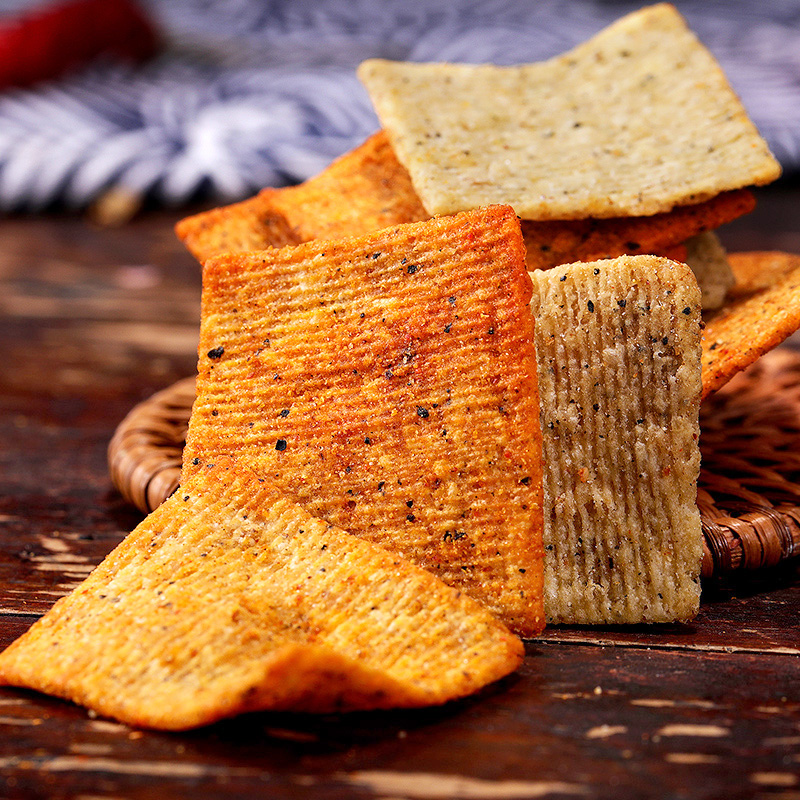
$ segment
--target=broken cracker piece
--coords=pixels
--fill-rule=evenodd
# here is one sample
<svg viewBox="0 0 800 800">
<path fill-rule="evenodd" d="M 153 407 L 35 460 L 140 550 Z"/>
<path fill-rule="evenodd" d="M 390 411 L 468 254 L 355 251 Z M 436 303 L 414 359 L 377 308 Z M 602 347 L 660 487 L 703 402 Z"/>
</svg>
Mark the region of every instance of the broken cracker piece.
<svg viewBox="0 0 800 800">
<path fill-rule="evenodd" d="M 235 455 L 314 515 L 401 554 L 484 603 L 518 634 L 532 636 L 544 626 L 541 595 L 541 456 L 533 322 L 527 307 L 531 291 L 518 219 L 509 207 L 497 207 L 387 229 L 360 237 L 219 257 L 205 263 L 197 392 L 184 453 L 183 475 L 192 475 L 196 459 L 206 460 L 221 452 Z"/>
<path fill-rule="evenodd" d="M 534 290 L 531 308 L 535 318 L 543 435 L 545 526 L 545 610 L 549 623 L 602 624 L 684 621 L 693 618 L 699 607 L 702 536 L 696 498 L 699 469 L 700 329 L 700 293 L 688 266 L 648 255 L 576 264 L 533 273 Z"/>
<path fill-rule="evenodd" d="M 215 465 L 203 464 L 179 490 L 146 519 L 74 590 L 0 655 L 0 682 L 54 694 L 134 726 L 175 730 L 200 726 L 243 712 L 262 710 L 321 712 L 434 705 L 469 694 L 515 670 L 523 656 L 522 643 L 480 605 L 427 572 L 311 516 L 253 475 L 225 459 Z"/>
<path fill-rule="evenodd" d="M 800 256 L 785 253 L 755 252 L 730 254 L 730 262 L 736 281 L 723 307 L 706 315 L 702 342 L 703 390 L 704 398 L 728 382 L 731 378 L 800 329 Z"/>
<path fill-rule="evenodd" d="M 662 2 L 627 15 L 571 51 L 545 62 L 512 66 L 396 62 L 374 59 L 363 62 L 357 71 L 427 213 L 442 214 L 497 203 L 509 203 L 523 219 L 541 220 L 650 215 L 667 211 L 676 206 L 702 201 L 729 190 L 772 182 L 781 171 L 711 53 L 698 41 L 674 6 Z"/>
</svg>

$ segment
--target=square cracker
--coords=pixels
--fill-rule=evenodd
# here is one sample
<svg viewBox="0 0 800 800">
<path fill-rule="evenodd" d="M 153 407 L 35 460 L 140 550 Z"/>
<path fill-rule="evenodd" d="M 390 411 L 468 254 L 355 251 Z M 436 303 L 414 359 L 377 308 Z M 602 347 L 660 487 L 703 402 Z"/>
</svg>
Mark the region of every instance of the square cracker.
<svg viewBox="0 0 800 800">
<path fill-rule="evenodd" d="M 509 203 L 523 219 L 563 219 L 647 215 L 668 211 L 674 206 L 701 201 L 727 190 L 773 181 L 780 173 L 779 165 L 754 127 L 715 59 L 693 34 L 672 5 L 658 4 L 627 15 L 568 53 L 544 62 L 518 66 L 412 63 L 371 60 L 361 63 L 358 73 L 426 210 L 435 215 L 495 203 Z"/>
<path fill-rule="evenodd" d="M 730 259 L 735 281 L 728 298 L 721 308 L 705 316 L 702 346 L 703 382 L 703 397 L 708 396 L 767 352 L 780 344 L 800 328 L 800 256 L 786 253 L 769 251 L 731 254 Z"/>
<path fill-rule="evenodd" d="M 61 600 L 0 656 L 0 681 L 61 696 L 135 726 L 168 729 L 187 729 L 249 710 L 327 711 L 416 706 L 441 703 L 470 693 L 514 670 L 523 656 L 522 643 L 481 606 L 422 569 L 312 517 L 254 475 L 223 458 L 222 463 L 203 465 L 173 496 L 143 521 L 74 592 Z"/>
<path fill-rule="evenodd" d="M 305 241 L 360 235 L 388 226 L 425 220 L 429 217 L 416 194 L 406 169 L 398 162 L 384 131 L 380 131 L 354 150 L 341 157 L 320 174 L 299 185 L 280 189 L 266 189 L 248 200 L 187 217 L 175 226 L 178 236 L 201 263 L 216 255 L 299 243 Z M 675 208 L 670 212 L 651 216 L 540 222 L 524 221 L 522 227 L 528 269 L 544 269 L 563 263 L 641 253 L 663 253 L 666 249 L 751 211 L 755 203 L 752 193 L 743 189 L 720 194 L 704 202 Z"/>
<path fill-rule="evenodd" d="M 197 392 L 184 453 L 184 476 L 192 475 L 196 459 L 205 460 L 220 452 L 236 455 L 314 514 L 352 533 L 377 542 L 434 571 L 441 579 L 483 601 L 516 632 L 531 636 L 543 627 L 541 600 L 541 459 L 533 322 L 527 309 L 531 291 L 518 219 L 509 207 L 496 207 L 382 230 L 366 236 L 220 257 L 205 263 Z"/>
<path fill-rule="evenodd" d="M 360 146 L 336 160 L 318 175 L 298 185 L 279 189 L 267 188 L 251 199 L 187 217 L 176 225 L 176 233 L 196 258 L 202 262 L 216 255 L 295 244 L 306 241 L 362 235 L 388 226 L 426 220 L 428 216 L 412 187 L 407 171 L 397 160 L 384 132 L 380 131 L 369 138 Z"/>
<path fill-rule="evenodd" d="M 576 624 L 667 622 L 692 619 L 699 607 L 702 536 L 696 497 L 699 470 L 700 334 L 700 297 L 697 283 L 686 265 L 651 256 L 636 256 L 565 266 L 532 274 L 534 290 L 531 306 L 536 322 L 536 340 L 539 365 L 544 464 L 545 611 L 549 622 Z"/>
</svg>

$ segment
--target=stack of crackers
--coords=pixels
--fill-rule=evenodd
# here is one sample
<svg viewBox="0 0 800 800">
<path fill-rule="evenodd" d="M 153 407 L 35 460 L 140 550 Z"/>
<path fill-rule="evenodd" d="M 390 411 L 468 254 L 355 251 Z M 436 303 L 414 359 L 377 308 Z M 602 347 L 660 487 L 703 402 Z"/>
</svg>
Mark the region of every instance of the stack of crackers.
<svg viewBox="0 0 800 800">
<path fill-rule="evenodd" d="M 182 729 L 254 709 L 326 711 L 438 704 L 471 693 L 517 669 L 526 639 L 550 623 L 595 624 L 691 620 L 699 607 L 702 536 L 696 498 L 700 402 L 704 397 L 800 326 L 800 258 L 778 254 L 726 254 L 712 231 L 754 207 L 753 187 L 776 179 L 779 168 L 714 60 L 672 6 L 663 3 L 629 15 L 574 50 L 544 63 L 507 67 L 366 61 L 359 70 L 384 128 L 308 182 L 186 218 L 176 231 L 204 266 L 197 397 L 190 420 L 180 489 L 125 540 L 86 581 L 0 656 L 1 680 L 57 694 L 134 725 Z"/>
</svg>

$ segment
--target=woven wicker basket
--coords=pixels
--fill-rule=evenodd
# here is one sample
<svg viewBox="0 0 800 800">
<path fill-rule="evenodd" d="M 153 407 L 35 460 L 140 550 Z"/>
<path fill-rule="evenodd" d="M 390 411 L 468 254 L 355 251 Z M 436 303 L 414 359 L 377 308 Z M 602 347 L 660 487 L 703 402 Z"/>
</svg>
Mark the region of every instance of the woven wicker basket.
<svg viewBox="0 0 800 800">
<path fill-rule="evenodd" d="M 705 402 L 701 410 L 701 447 L 703 464 L 698 493 L 705 543 L 702 573 L 706 578 L 743 570 L 772 566 L 800 552 L 800 354 L 785 348 L 769 353 Z M 179 479 L 182 451 L 195 392 L 195 378 L 186 378 L 136 406 L 119 425 L 109 445 L 109 464 L 112 480 L 124 497 L 145 513 L 154 509 L 176 489 Z"/>
</svg>

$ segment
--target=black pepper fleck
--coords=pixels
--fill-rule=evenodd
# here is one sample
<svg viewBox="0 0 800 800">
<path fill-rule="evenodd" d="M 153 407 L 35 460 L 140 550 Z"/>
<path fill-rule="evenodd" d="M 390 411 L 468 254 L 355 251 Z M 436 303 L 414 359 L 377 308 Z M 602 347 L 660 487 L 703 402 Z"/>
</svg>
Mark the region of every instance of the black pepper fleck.
<svg viewBox="0 0 800 800">
<path fill-rule="evenodd" d="M 278 439 L 276 442 L 275 449 L 278 451 L 282 451 L 286 450 L 287 446 L 287 441 L 284 439 Z"/>
<path fill-rule="evenodd" d="M 215 360 L 220 358 L 224 353 L 224 346 L 218 346 L 208 351 L 207 356 L 211 359 Z"/>
</svg>

